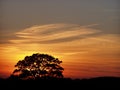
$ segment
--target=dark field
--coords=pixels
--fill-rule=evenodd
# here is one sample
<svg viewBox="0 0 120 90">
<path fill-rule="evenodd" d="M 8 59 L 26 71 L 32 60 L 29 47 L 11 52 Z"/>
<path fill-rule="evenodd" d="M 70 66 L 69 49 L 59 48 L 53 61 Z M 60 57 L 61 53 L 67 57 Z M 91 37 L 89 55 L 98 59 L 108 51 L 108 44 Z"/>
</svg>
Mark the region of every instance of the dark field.
<svg viewBox="0 0 120 90">
<path fill-rule="evenodd" d="M 68 89 L 73 90 L 77 90 L 92 89 L 105 89 L 120 90 L 120 77 L 97 77 L 99 78 L 83 79 L 72 79 L 68 78 L 58 79 L 44 79 L 30 80 L 26 80 L 10 79 L 0 79 L 0 85 L 3 90 L 7 89 L 11 90 L 15 89 L 13 90 L 70 90 Z"/>
</svg>

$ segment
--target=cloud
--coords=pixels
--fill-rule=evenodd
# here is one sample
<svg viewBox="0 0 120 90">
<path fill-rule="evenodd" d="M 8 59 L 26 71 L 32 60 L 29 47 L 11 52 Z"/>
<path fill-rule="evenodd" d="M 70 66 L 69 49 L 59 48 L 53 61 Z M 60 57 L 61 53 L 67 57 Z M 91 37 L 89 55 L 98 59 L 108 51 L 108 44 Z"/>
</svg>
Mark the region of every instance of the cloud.
<svg viewBox="0 0 120 90">
<path fill-rule="evenodd" d="M 100 31 L 95 29 L 89 28 L 98 24 L 95 24 L 83 26 L 78 25 L 74 24 L 49 24 L 47 25 L 38 25 L 30 27 L 15 33 L 17 37 L 20 37 L 20 39 L 16 39 L 10 40 L 10 42 L 15 43 L 33 43 L 46 44 L 51 43 L 49 44 L 56 43 L 69 42 L 74 41 L 79 39 L 83 39 L 84 38 L 89 37 L 100 32 Z"/>
<path fill-rule="evenodd" d="M 60 55 L 63 54 L 63 56 L 66 55 L 73 55 L 71 54 L 77 55 L 81 55 L 83 54 L 91 57 L 92 56 L 100 56 L 100 57 L 104 56 L 106 57 L 110 55 L 116 57 L 114 56 L 118 57 L 119 50 L 120 46 L 119 39 L 120 41 L 119 34 L 109 34 L 103 33 L 99 30 L 94 29 L 94 26 L 98 24 L 94 24 L 83 26 L 78 25 L 74 24 L 49 24 L 47 25 L 38 25 L 27 28 L 15 33 L 15 34 L 17 38 L 15 38 L 8 41 L 12 43 L 13 44 L 7 45 L 12 47 L 3 47 L 7 49 L 5 50 L 13 49 L 12 45 L 13 46 L 16 48 L 14 50 L 18 49 L 18 50 L 23 52 L 26 51 L 30 52 L 31 51 L 40 52 L 44 52 L 48 53 L 48 52 L 52 53 L 55 52 L 55 53 Z"/>
<path fill-rule="evenodd" d="M 78 25 L 74 24 L 49 24 L 47 25 L 38 25 L 27 28 L 15 33 L 16 37 L 16 38 L 9 40 L 10 44 L 8 45 L 4 45 L 3 44 L 4 50 L 1 51 L 6 51 L 6 52 L 10 51 L 14 51 L 13 50 L 17 52 L 18 51 L 22 53 L 23 53 L 26 51 L 27 53 L 30 52 L 32 53 L 35 52 L 53 53 L 57 55 L 64 56 L 74 55 L 75 57 L 73 58 L 80 58 L 76 56 L 83 56 L 83 55 L 91 57 L 113 57 L 117 58 L 120 56 L 118 56 L 120 49 L 120 45 L 119 40 L 120 42 L 119 34 L 109 34 L 103 33 L 99 30 L 94 29 L 94 26 L 98 24 L 94 24 L 83 26 Z"/>
<path fill-rule="evenodd" d="M 119 34 L 113 34 L 100 32 L 103 30 L 98 30 L 93 28 L 98 24 L 94 24 L 82 26 L 74 24 L 49 24 L 47 25 L 38 25 L 34 26 L 21 30 L 18 32 L 14 33 L 16 36 L 9 40 L 10 44 L 0 44 L 0 53 L 1 61 L 6 62 L 4 61 L 15 62 L 16 64 L 16 61 L 21 60 L 26 56 L 31 55 L 34 53 L 45 53 L 50 54 L 58 58 L 64 62 L 63 65 L 65 65 L 66 71 L 67 73 L 67 70 L 73 73 L 73 71 L 77 75 L 83 73 L 86 75 L 88 75 L 92 73 L 86 74 L 89 71 L 93 73 L 97 73 L 97 75 L 102 74 L 111 75 L 115 75 L 119 74 L 120 62 L 120 39 Z M 2 42 L 5 43 L 4 39 Z"/>
<path fill-rule="evenodd" d="M 120 62 L 120 39 L 119 34 L 117 34 L 103 33 L 99 30 L 94 29 L 94 26 L 98 24 L 94 24 L 83 26 L 78 25 L 74 24 L 49 24 L 47 25 L 38 25 L 27 28 L 15 33 L 16 37 L 9 40 L 12 43 L 6 44 L 0 44 L 0 53 L 1 61 L 7 61 L 7 59 L 10 63 L 11 61 L 16 63 L 16 61 L 21 60 L 26 56 L 31 55 L 34 53 L 46 53 L 54 56 L 58 58 L 64 62 L 63 65 L 65 65 L 66 71 L 64 72 L 70 71 L 68 72 L 76 73 L 76 75 L 83 73 L 86 75 L 89 75 L 88 71 L 97 74 L 97 75 L 102 74 L 111 75 L 115 75 L 119 74 Z M 4 41 L 5 40 L 1 41 L 4 42 Z M 86 74 L 87 71 L 88 74 Z"/>
</svg>

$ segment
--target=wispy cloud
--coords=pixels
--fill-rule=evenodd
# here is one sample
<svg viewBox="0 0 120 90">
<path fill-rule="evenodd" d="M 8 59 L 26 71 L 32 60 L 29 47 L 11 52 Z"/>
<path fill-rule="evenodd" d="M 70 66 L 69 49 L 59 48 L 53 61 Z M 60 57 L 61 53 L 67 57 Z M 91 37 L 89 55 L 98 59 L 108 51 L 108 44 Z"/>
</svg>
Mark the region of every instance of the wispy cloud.
<svg viewBox="0 0 120 90">
<path fill-rule="evenodd" d="M 98 53 L 99 55 L 103 53 L 104 53 L 104 55 L 108 54 L 108 55 L 116 53 L 116 55 L 119 51 L 120 46 L 119 39 L 120 41 L 119 34 L 104 34 L 99 30 L 93 29 L 94 26 L 99 24 L 94 24 L 83 26 L 78 25 L 74 24 L 50 24 L 46 25 L 38 25 L 30 27 L 15 33 L 16 37 L 18 37 L 19 38 L 12 39 L 9 41 L 15 45 L 13 46 L 19 47 L 20 50 L 24 50 L 21 48 L 25 47 L 28 51 L 36 50 L 39 51 L 39 50 L 44 52 L 45 51 L 51 52 L 49 51 L 55 52 L 60 54 L 61 53 L 65 55 L 77 54 L 88 53 L 89 53 L 90 56 L 92 51 L 94 53 L 96 54 L 96 57 Z M 29 48 L 28 46 L 29 43 Z M 103 51 L 105 52 L 102 52 Z"/>
<path fill-rule="evenodd" d="M 9 40 L 10 43 L 4 44 L 0 44 L 0 53 L 1 61 L 6 61 L 7 59 L 10 63 L 11 61 L 16 63 L 17 60 L 22 60 L 25 56 L 30 55 L 37 52 L 50 54 L 61 59 L 64 63 L 63 64 L 66 68 L 65 72 L 70 72 L 75 74 L 76 75 L 81 75 L 81 73 L 86 73 L 83 75 L 88 75 L 88 77 L 91 73 L 91 72 L 97 75 L 101 74 L 106 75 L 113 75 L 118 76 L 116 75 L 120 73 L 119 69 L 120 67 L 120 60 L 119 62 L 120 56 L 120 39 L 119 34 L 115 34 L 103 33 L 99 30 L 94 29 L 94 25 L 95 26 L 99 24 L 94 24 L 82 26 L 74 24 L 50 24 L 46 25 L 38 25 L 27 28 L 15 33 L 16 37 Z"/>
<path fill-rule="evenodd" d="M 100 31 L 90 28 L 91 27 L 95 25 L 98 25 L 96 24 L 95 24 L 83 26 L 78 25 L 74 24 L 49 24 L 47 25 L 43 25 L 37 26 L 39 25 L 33 26 L 32 27 L 19 31 L 21 32 L 16 32 L 16 36 L 19 37 L 21 37 L 21 39 L 19 39 L 9 40 L 13 43 L 38 43 L 42 44 L 51 43 L 49 44 L 55 43 L 68 42 L 80 39 L 85 38 L 94 34 L 96 34 L 100 32 Z"/>
</svg>

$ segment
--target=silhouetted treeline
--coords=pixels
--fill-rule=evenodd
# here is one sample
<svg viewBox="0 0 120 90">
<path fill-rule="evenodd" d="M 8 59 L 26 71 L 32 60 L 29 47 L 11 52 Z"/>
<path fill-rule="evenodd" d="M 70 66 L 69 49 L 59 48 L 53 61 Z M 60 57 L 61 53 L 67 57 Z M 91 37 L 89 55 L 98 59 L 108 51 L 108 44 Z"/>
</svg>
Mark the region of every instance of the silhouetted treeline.
<svg viewBox="0 0 120 90">
<path fill-rule="evenodd" d="M 97 77 L 99 78 L 83 79 L 79 79 L 63 78 L 60 79 L 56 78 L 43 79 L 29 80 L 22 80 L 13 78 L 11 79 L 12 78 L 4 79 L 0 79 L 0 84 L 1 88 L 5 89 L 3 90 L 7 89 L 14 90 L 12 89 L 21 90 L 27 89 L 25 90 L 32 90 L 30 89 L 34 90 L 36 89 L 37 90 L 47 90 L 45 89 L 52 90 L 66 90 L 64 89 L 69 90 L 69 89 L 72 90 L 70 89 L 74 90 L 87 89 L 97 89 L 95 88 L 99 89 L 103 88 L 107 89 L 106 88 L 112 89 L 111 88 L 115 90 L 115 89 L 119 89 L 120 90 L 120 77 Z"/>
</svg>

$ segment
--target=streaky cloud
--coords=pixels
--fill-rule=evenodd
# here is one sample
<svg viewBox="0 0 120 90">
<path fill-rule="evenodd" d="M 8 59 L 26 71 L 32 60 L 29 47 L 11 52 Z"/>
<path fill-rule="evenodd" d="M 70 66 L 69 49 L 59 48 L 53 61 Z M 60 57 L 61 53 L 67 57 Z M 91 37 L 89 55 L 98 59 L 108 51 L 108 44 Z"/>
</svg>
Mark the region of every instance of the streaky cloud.
<svg viewBox="0 0 120 90">
<path fill-rule="evenodd" d="M 94 34 L 100 33 L 100 31 L 92 28 L 87 28 L 95 25 L 96 25 L 98 24 L 94 24 L 83 26 L 78 25 L 74 24 L 49 24 L 47 25 L 39 25 L 38 27 L 38 25 L 28 28 L 25 29 L 20 31 L 21 32 L 16 32 L 16 36 L 19 37 L 21 37 L 21 39 L 17 40 L 19 39 L 9 40 L 13 43 L 30 43 L 30 42 L 34 43 L 38 43 L 43 44 L 50 43 L 52 43 L 50 44 L 55 43 L 70 42 L 76 40 L 86 38 L 88 36 L 92 36 Z"/>
<path fill-rule="evenodd" d="M 61 43 L 74 41 L 82 39 L 88 38 L 94 35 L 97 35 L 95 34 L 91 34 L 89 35 L 79 35 L 68 37 L 55 39 L 50 40 L 38 41 L 39 43 L 44 44 L 51 44 L 54 43 L 52 44 L 57 43 Z M 30 42 L 29 41 L 29 43 L 30 43 Z"/>
</svg>

